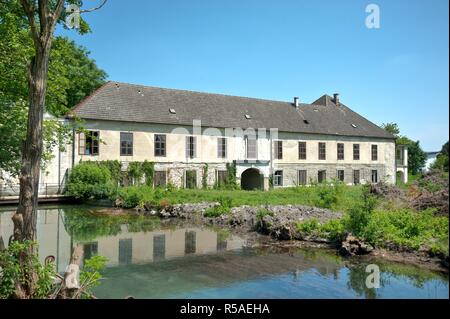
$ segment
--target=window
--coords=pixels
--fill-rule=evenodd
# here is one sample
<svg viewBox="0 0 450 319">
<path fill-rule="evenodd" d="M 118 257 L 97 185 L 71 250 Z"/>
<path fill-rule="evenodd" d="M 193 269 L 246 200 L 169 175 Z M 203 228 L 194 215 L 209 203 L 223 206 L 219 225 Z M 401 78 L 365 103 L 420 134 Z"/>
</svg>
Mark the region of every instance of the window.
<svg viewBox="0 0 450 319">
<path fill-rule="evenodd" d="M 154 155 L 157 156 L 163 157 L 166 156 L 166 135 L 155 135 L 154 140 Z"/>
<path fill-rule="evenodd" d="M 283 145 L 282 141 L 274 141 L 274 153 L 275 159 L 282 159 L 283 157 Z"/>
<path fill-rule="evenodd" d="M 325 160 L 326 158 L 326 144 L 323 142 L 319 142 L 319 160 Z"/>
<path fill-rule="evenodd" d="M 84 132 L 80 132 L 79 135 L 79 155 L 98 155 L 99 153 L 99 132 L 97 131 L 88 131 Z"/>
<path fill-rule="evenodd" d="M 326 181 L 326 172 L 325 170 L 321 170 L 319 171 L 318 172 L 318 183 L 322 183 Z"/>
<path fill-rule="evenodd" d="M 337 146 L 337 159 L 340 160 L 344 160 L 344 144 L 342 143 L 338 143 Z"/>
<path fill-rule="evenodd" d="M 226 251 L 227 247 L 227 241 L 226 237 L 218 235 L 220 234 L 218 232 L 217 234 L 217 240 L 216 249 L 218 252 L 222 251 Z"/>
<path fill-rule="evenodd" d="M 282 186 L 283 184 L 283 171 L 279 170 L 277 170 L 276 172 L 275 170 L 273 182 L 274 186 Z"/>
<path fill-rule="evenodd" d="M 133 154 L 133 133 L 127 133 L 121 132 L 120 135 L 120 155 L 123 156 L 132 156 Z"/>
<path fill-rule="evenodd" d="M 218 158 L 226 158 L 227 156 L 227 142 L 226 138 L 220 137 L 219 137 L 217 141 L 218 141 Z"/>
<path fill-rule="evenodd" d="M 372 183 L 378 183 L 378 171 L 376 170 L 372 170 L 371 173 L 371 179 Z"/>
<path fill-rule="evenodd" d="M 256 136 L 247 136 L 246 138 L 247 154 L 247 158 L 250 159 L 256 159 L 257 157 L 257 141 Z"/>
<path fill-rule="evenodd" d="M 165 243 L 166 237 L 165 239 L 165 234 L 161 234 L 163 235 L 157 235 L 153 236 L 153 261 L 165 260 Z"/>
<path fill-rule="evenodd" d="M 132 239 L 119 239 L 119 264 L 131 264 L 132 260 Z"/>
<path fill-rule="evenodd" d="M 197 175 L 195 170 L 187 170 L 185 173 L 185 188 L 193 189 L 197 187 Z"/>
<path fill-rule="evenodd" d="M 302 160 L 306 160 L 306 142 L 299 142 L 299 159 Z"/>
<path fill-rule="evenodd" d="M 186 157 L 191 158 L 195 158 L 196 156 L 196 137 L 192 136 L 187 136 L 186 139 Z"/>
<path fill-rule="evenodd" d="M 301 185 L 306 185 L 307 183 L 307 171 L 305 170 L 299 170 L 298 173 L 298 184 Z"/>
<path fill-rule="evenodd" d="M 165 187 L 166 185 L 166 171 L 155 171 L 154 174 L 154 187 Z"/>
<path fill-rule="evenodd" d="M 377 145 L 372 145 L 371 148 L 371 155 L 372 161 L 377 161 L 378 159 L 378 149 Z"/>
<path fill-rule="evenodd" d="M 360 170 L 354 170 L 353 173 L 353 184 L 355 184 L 355 185 L 360 183 Z"/>
<path fill-rule="evenodd" d="M 91 243 L 87 243 L 83 244 L 83 253 L 84 251 L 83 258 L 83 262 L 88 259 L 98 254 L 98 242 L 89 242 Z"/>
<path fill-rule="evenodd" d="M 220 187 L 226 186 L 228 179 L 228 171 L 219 171 L 221 170 L 217 171 L 217 186 Z"/>
<path fill-rule="evenodd" d="M 353 160 L 359 160 L 360 158 L 360 145 L 358 144 L 353 144 Z"/>
<path fill-rule="evenodd" d="M 344 170 L 337 170 L 337 178 L 338 180 L 343 182 L 344 180 Z"/>
<path fill-rule="evenodd" d="M 185 254 L 189 254 L 197 252 L 196 251 L 196 232 L 194 231 L 186 231 L 185 234 Z"/>
</svg>

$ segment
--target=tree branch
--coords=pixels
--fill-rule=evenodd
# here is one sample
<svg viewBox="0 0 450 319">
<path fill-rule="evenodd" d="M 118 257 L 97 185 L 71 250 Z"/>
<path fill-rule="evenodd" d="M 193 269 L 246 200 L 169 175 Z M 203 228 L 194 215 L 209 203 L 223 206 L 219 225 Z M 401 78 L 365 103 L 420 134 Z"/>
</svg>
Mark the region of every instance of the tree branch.
<svg viewBox="0 0 450 319">
<path fill-rule="evenodd" d="M 29 2 L 29 0 L 20 0 L 22 6 L 27 16 L 30 25 L 32 38 L 35 45 L 37 48 L 40 44 L 40 41 L 39 32 L 37 31 L 35 18 L 34 15 L 35 11 L 34 4 Z"/>
<path fill-rule="evenodd" d="M 95 11 L 101 8 L 106 4 L 107 0 L 103 0 L 103 2 L 98 6 L 94 8 L 82 10 L 80 10 L 80 13 L 85 13 Z"/>
<path fill-rule="evenodd" d="M 54 32 L 55 27 L 61 15 L 63 8 L 64 10 L 64 5 L 65 1 L 63 0 L 58 0 L 55 10 L 53 13 L 49 13 L 50 18 L 49 19 L 49 23 L 47 27 L 45 39 L 45 45 L 49 45 L 47 44 L 50 43 L 50 40 Z"/>
<path fill-rule="evenodd" d="M 40 29 L 41 35 L 45 34 L 47 32 L 48 20 L 48 15 L 49 11 L 48 6 L 48 0 L 38 0 L 38 4 L 39 10 L 38 9 L 40 24 Z"/>
</svg>

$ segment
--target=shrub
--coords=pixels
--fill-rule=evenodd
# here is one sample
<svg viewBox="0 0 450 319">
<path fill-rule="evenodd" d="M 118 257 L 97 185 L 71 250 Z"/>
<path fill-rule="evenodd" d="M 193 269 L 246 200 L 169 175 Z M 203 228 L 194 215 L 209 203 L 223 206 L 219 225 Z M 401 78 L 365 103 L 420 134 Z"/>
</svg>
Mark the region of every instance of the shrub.
<svg viewBox="0 0 450 319">
<path fill-rule="evenodd" d="M 314 205 L 318 207 L 330 209 L 337 204 L 339 195 L 341 194 L 342 188 L 342 184 L 336 180 L 333 184 L 317 184 L 313 186 L 317 194 L 317 198 L 314 201 Z"/>
<path fill-rule="evenodd" d="M 221 215 L 228 214 L 229 214 L 232 207 L 232 198 L 230 197 L 220 197 L 216 200 L 221 204 L 219 206 L 213 207 L 206 210 L 204 214 L 205 217 L 217 217 Z"/>
<path fill-rule="evenodd" d="M 370 223 L 371 216 L 376 204 L 376 198 L 369 192 L 369 188 L 367 186 L 363 191 L 361 201 L 357 203 L 349 209 L 348 213 L 344 219 L 344 223 L 347 230 L 358 236 L 362 234 L 364 229 Z"/>
<path fill-rule="evenodd" d="M 259 209 L 257 212 L 256 216 L 257 220 L 261 220 L 266 216 L 274 216 L 274 213 L 271 211 L 267 209 L 263 208 L 264 209 Z"/>
<path fill-rule="evenodd" d="M 111 174 L 108 168 L 93 162 L 82 162 L 74 167 L 70 172 L 67 191 L 68 193 L 76 198 L 87 199 L 93 198 L 98 199 L 107 198 L 113 188 L 113 184 L 111 178 Z"/>
<path fill-rule="evenodd" d="M 119 189 L 118 196 L 118 197 L 122 199 L 123 201 L 122 207 L 125 208 L 132 208 L 143 205 L 145 201 L 145 189 L 141 187 L 137 187 L 131 186 L 133 187 L 126 187 Z"/>
</svg>

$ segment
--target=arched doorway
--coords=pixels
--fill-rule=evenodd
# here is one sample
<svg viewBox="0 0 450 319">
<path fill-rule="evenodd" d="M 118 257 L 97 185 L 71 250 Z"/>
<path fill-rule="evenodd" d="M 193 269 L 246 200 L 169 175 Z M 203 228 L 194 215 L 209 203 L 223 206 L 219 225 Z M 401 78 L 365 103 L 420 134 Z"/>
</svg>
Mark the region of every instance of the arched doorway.
<svg viewBox="0 0 450 319">
<path fill-rule="evenodd" d="M 396 173 L 396 184 L 399 185 L 403 184 L 405 183 L 405 179 L 404 172 L 400 170 L 399 169 Z"/>
<path fill-rule="evenodd" d="M 242 173 L 241 178 L 241 189 L 246 190 L 262 190 L 263 188 L 263 178 L 258 169 L 253 168 L 249 168 Z"/>
</svg>

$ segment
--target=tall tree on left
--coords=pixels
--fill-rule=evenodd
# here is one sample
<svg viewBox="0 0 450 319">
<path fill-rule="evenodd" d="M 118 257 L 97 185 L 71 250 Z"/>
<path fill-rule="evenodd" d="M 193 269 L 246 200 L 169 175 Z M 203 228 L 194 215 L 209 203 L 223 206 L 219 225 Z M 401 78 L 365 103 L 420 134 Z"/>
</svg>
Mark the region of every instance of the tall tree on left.
<svg viewBox="0 0 450 319">
<path fill-rule="evenodd" d="M 26 137 L 22 152 L 22 161 L 20 175 L 20 189 L 19 202 L 16 213 L 13 217 L 14 229 L 14 240 L 20 241 L 35 240 L 36 236 L 37 206 L 40 171 L 40 165 L 43 148 L 43 118 L 47 86 L 49 60 L 53 37 L 56 25 L 63 21 L 66 1 L 62 0 L 19 0 L 26 16 L 34 47 L 34 55 L 29 66 L 28 75 L 28 100 L 29 106 Z M 35 254 L 32 248 L 21 256 L 21 265 L 28 269 L 27 278 L 16 286 L 16 297 L 22 298 L 33 294 L 37 277 L 33 270 L 31 265 L 27 264 L 30 259 L 29 255 Z M 79 10 L 79 13 L 93 11 L 102 7 L 107 2 L 104 0 L 98 7 L 86 10 Z M 82 7 L 81 1 L 73 0 L 66 2 Z"/>
</svg>

